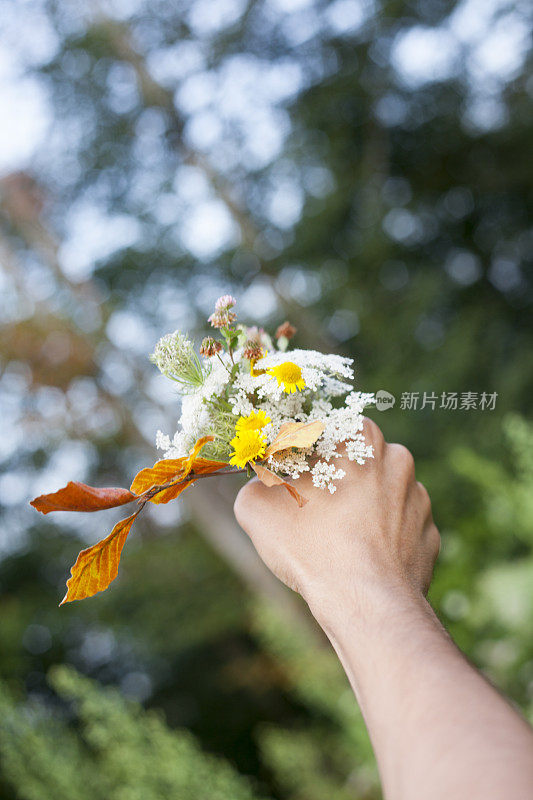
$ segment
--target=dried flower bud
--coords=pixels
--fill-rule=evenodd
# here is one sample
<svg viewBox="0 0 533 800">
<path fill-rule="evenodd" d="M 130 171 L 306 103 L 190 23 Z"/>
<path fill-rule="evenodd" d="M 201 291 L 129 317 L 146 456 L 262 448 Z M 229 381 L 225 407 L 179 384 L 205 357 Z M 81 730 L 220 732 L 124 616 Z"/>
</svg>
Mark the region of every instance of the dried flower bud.
<svg viewBox="0 0 533 800">
<path fill-rule="evenodd" d="M 229 295 L 224 295 L 219 297 L 215 304 L 215 312 L 223 312 L 227 311 L 232 308 L 236 305 L 236 300 L 233 296 Z"/>
<path fill-rule="evenodd" d="M 215 311 L 208 319 L 208 320 L 212 326 L 218 329 L 228 327 L 236 320 L 236 314 L 228 309 L 227 310 Z"/>
<path fill-rule="evenodd" d="M 243 353 L 244 358 L 251 360 L 259 360 L 263 355 L 263 349 L 261 345 L 257 341 L 252 339 L 248 339 L 244 344 Z"/>
<path fill-rule="evenodd" d="M 282 337 L 289 340 L 297 333 L 297 329 L 287 321 L 286 321 L 278 327 L 275 333 L 275 338 L 278 339 Z"/>
<path fill-rule="evenodd" d="M 218 329 L 228 327 L 236 320 L 237 316 L 231 309 L 236 305 L 236 299 L 230 295 L 223 295 L 216 300 L 214 313 L 209 316 L 208 320 L 212 326 Z"/>
<path fill-rule="evenodd" d="M 211 357 L 222 350 L 222 343 L 218 340 L 211 337 L 205 337 L 202 341 L 200 348 L 200 354 L 205 357 Z"/>
</svg>

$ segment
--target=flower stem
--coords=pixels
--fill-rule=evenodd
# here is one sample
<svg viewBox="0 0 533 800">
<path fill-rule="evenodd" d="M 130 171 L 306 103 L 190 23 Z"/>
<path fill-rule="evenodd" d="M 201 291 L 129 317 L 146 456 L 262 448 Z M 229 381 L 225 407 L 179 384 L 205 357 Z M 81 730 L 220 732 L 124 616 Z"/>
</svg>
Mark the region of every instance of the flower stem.
<svg viewBox="0 0 533 800">
<path fill-rule="evenodd" d="M 231 371 L 224 362 L 218 353 L 216 353 L 217 358 L 218 358 L 224 367 L 228 372 L 228 373 L 231 377 Z M 233 359 L 232 360 L 233 362 Z"/>
<path fill-rule="evenodd" d="M 246 469 L 236 468 L 226 469 L 225 468 L 213 472 L 196 474 L 193 472 L 189 473 L 186 477 L 178 480 L 171 481 L 165 484 L 152 486 L 141 495 L 139 496 L 139 500 L 143 505 L 146 501 L 151 499 L 160 492 L 172 487 L 177 486 L 195 481 L 199 479 L 214 477 L 232 474 L 246 473 Z"/>
</svg>

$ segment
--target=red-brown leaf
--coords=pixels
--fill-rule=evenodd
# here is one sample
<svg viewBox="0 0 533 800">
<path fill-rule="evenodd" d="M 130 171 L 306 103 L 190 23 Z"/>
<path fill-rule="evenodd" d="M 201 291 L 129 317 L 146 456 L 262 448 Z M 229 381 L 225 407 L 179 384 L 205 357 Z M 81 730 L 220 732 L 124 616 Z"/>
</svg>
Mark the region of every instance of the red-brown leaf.
<svg viewBox="0 0 533 800">
<path fill-rule="evenodd" d="M 32 500 L 30 504 L 44 515 L 54 511 L 76 511 L 91 512 L 124 505 L 137 498 L 130 490 L 123 488 L 98 488 L 89 486 L 79 482 L 69 482 L 66 486 L 53 493 L 42 495 Z"/>
<path fill-rule="evenodd" d="M 71 576 L 67 581 L 67 592 L 60 604 L 90 597 L 101 591 L 105 590 L 117 576 L 119 563 L 122 550 L 133 523 L 141 509 L 129 517 L 118 522 L 108 537 L 94 545 L 80 552 L 75 563 L 71 569 Z"/>
<path fill-rule="evenodd" d="M 258 478 L 268 487 L 279 485 L 283 486 L 292 496 L 297 502 L 300 508 L 304 506 L 308 501 L 308 499 L 301 495 L 292 484 L 282 478 L 272 471 L 256 463 L 250 462 Z"/>
<path fill-rule="evenodd" d="M 140 495 L 154 486 L 163 485 L 172 481 L 182 481 L 184 474 L 184 466 L 189 459 L 184 457 L 179 459 L 166 459 L 158 461 L 153 467 L 141 470 L 135 478 L 131 486 L 132 491 Z M 176 484 L 160 491 L 149 499 L 156 504 L 166 503 L 178 497 L 190 484 L 194 482 L 194 477 L 190 480 Z M 210 460 L 198 457 L 193 460 L 192 466 L 196 474 L 214 472 L 227 466 L 226 462 Z"/>
</svg>

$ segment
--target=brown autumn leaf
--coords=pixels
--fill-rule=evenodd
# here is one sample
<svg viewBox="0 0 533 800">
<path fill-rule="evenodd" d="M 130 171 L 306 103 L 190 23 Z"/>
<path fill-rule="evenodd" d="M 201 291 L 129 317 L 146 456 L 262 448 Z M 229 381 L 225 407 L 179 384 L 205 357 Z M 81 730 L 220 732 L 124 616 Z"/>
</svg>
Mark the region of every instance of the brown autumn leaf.
<svg viewBox="0 0 533 800">
<path fill-rule="evenodd" d="M 196 441 L 188 456 L 177 459 L 164 459 L 159 461 L 151 468 L 146 468 L 140 471 L 134 479 L 132 485 L 132 491 L 141 494 L 154 486 L 162 485 L 174 481 L 181 481 L 189 474 L 200 451 L 207 443 L 214 440 L 214 436 L 205 436 Z M 172 486 L 167 490 L 156 493 L 150 501 L 156 503 L 166 503 L 178 496 L 186 486 Z"/>
<path fill-rule="evenodd" d="M 178 481 L 185 479 L 184 466 L 189 459 L 185 457 L 178 459 L 166 459 L 156 462 L 152 468 L 145 468 L 138 473 L 131 486 L 131 490 L 137 494 L 141 494 L 154 486 L 166 484 L 174 480 Z M 157 504 L 167 503 L 176 498 L 194 481 L 194 477 L 189 480 L 172 486 L 159 492 L 150 498 L 150 502 Z M 195 473 L 200 474 L 214 472 L 227 466 L 226 462 L 205 459 L 198 457 L 191 463 Z"/>
<path fill-rule="evenodd" d="M 53 493 L 42 495 L 30 501 L 31 505 L 43 514 L 47 514 L 53 511 L 74 511 L 93 512 L 123 505 L 137 498 L 130 490 L 123 488 L 98 488 L 89 486 L 79 482 L 71 482 L 64 487 Z"/>
<path fill-rule="evenodd" d="M 182 478 L 186 477 L 191 471 L 195 462 L 195 460 L 202 449 L 207 443 L 214 441 L 214 435 L 209 435 L 199 438 L 189 452 L 189 455 L 184 464 Z"/>
<path fill-rule="evenodd" d="M 279 485 L 283 486 L 292 496 L 297 502 L 300 508 L 304 506 L 308 501 L 308 499 L 301 495 L 292 484 L 288 482 L 270 470 L 257 463 L 250 462 L 250 463 L 260 481 L 268 487 Z"/>
<path fill-rule="evenodd" d="M 90 597 L 101 591 L 105 590 L 117 576 L 119 563 L 122 550 L 133 523 L 141 509 L 132 515 L 118 522 L 114 527 L 111 533 L 105 539 L 90 547 L 80 552 L 75 563 L 71 569 L 71 576 L 67 581 L 67 592 L 60 604 Z"/>
<path fill-rule="evenodd" d="M 282 425 L 274 441 L 270 444 L 265 453 L 265 458 L 285 449 L 292 447 L 304 448 L 309 447 L 316 442 L 324 430 L 324 424 L 318 421 L 304 423 L 300 422 L 289 422 Z"/>
<path fill-rule="evenodd" d="M 143 468 L 135 477 L 131 485 L 131 491 L 138 495 L 142 494 L 155 485 L 161 485 L 167 483 L 181 475 L 183 471 L 183 465 L 187 458 L 180 458 L 178 459 L 163 459 L 158 461 L 151 467 Z"/>
</svg>

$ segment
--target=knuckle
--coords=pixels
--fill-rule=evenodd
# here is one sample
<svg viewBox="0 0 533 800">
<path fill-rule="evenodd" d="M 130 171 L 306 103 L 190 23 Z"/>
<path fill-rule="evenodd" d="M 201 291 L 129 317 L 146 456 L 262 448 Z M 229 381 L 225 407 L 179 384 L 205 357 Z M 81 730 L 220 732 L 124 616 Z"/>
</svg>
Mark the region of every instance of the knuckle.
<svg viewBox="0 0 533 800">
<path fill-rule="evenodd" d="M 398 460 L 398 462 L 410 471 L 414 472 L 414 457 L 407 447 L 398 443 L 393 443 L 389 445 L 391 455 Z"/>
<path fill-rule="evenodd" d="M 381 446 L 384 442 L 384 438 L 380 428 L 374 421 L 367 417 L 364 417 L 363 432 L 366 439 L 375 446 Z"/>
<path fill-rule="evenodd" d="M 434 524 L 431 529 L 431 541 L 434 553 L 434 558 L 436 559 L 440 553 L 441 545 L 441 539 L 440 534 L 436 526 Z"/>
<path fill-rule="evenodd" d="M 429 494 L 426 488 L 421 482 L 417 482 L 417 486 L 421 495 L 422 499 L 430 506 L 431 502 Z"/>
<path fill-rule="evenodd" d="M 251 496 L 250 498 L 251 491 L 250 482 L 248 482 L 238 492 L 234 502 L 234 513 L 237 520 L 240 524 L 246 520 L 247 514 L 251 504 Z"/>
<path fill-rule="evenodd" d="M 233 508 L 234 514 L 237 521 L 241 526 L 244 519 L 244 511 L 246 504 L 243 494 L 245 486 L 238 492 L 234 501 Z"/>
<path fill-rule="evenodd" d="M 263 489 L 265 488 L 257 478 L 248 481 L 239 491 L 235 499 L 233 507 L 235 516 L 241 527 L 246 527 L 250 520 L 253 511 L 257 506 L 258 502 L 263 496 Z"/>
<path fill-rule="evenodd" d="M 423 514 L 425 519 L 434 527 L 432 515 L 432 508 L 431 499 L 427 490 L 425 486 L 421 482 L 416 482 L 417 489 L 419 498 L 419 505 Z"/>
</svg>

